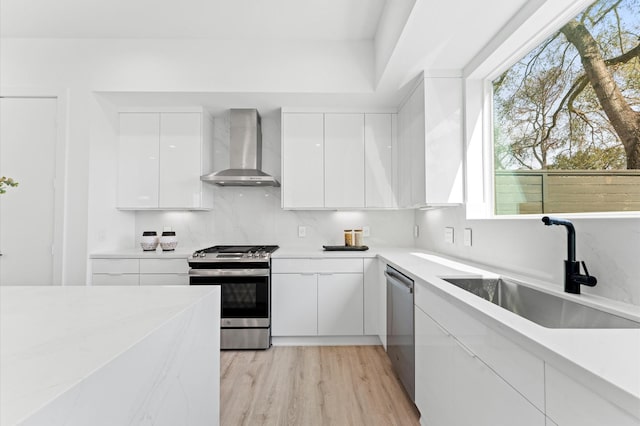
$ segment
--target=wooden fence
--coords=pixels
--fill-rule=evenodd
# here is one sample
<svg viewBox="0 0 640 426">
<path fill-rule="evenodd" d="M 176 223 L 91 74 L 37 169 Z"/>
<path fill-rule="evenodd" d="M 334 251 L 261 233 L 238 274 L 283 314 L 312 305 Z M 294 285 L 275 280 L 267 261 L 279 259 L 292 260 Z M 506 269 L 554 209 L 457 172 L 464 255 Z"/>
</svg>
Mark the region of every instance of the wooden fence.
<svg viewBox="0 0 640 426">
<path fill-rule="evenodd" d="M 529 171 L 496 171 L 495 176 L 496 215 L 517 214 L 583 212 L 634 211 L 640 211 L 640 170 L 602 171 L 567 171 L 545 170 Z"/>
</svg>

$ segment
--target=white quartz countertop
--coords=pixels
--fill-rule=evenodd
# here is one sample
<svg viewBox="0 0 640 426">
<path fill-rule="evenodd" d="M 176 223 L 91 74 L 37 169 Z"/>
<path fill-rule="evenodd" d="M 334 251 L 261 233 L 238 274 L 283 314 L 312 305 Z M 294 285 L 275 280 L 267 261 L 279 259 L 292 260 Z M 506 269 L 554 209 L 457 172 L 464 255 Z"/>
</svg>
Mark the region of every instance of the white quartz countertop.
<svg viewBox="0 0 640 426">
<path fill-rule="evenodd" d="M 440 277 L 459 277 L 468 276 L 481 277 L 510 276 L 548 292 L 640 322 L 640 307 L 612 301 L 588 294 L 572 295 L 563 292 L 561 286 L 537 282 L 498 272 L 493 268 L 471 265 L 416 249 L 382 249 L 377 252 L 381 259 L 402 272 L 416 279 L 419 285 L 427 285 L 471 314 L 478 320 L 491 326 L 546 362 L 577 379 L 602 395 L 606 396 L 640 419 L 640 329 L 555 329 L 543 327 L 495 305 L 444 281 Z"/>
<path fill-rule="evenodd" d="M 110 259 L 127 258 L 150 259 L 185 259 L 192 255 L 196 249 L 190 248 L 177 248 L 172 251 L 163 251 L 159 248 L 154 251 L 144 251 L 140 248 L 124 248 L 122 249 L 116 249 L 91 253 L 90 258 L 95 259 Z"/>
<path fill-rule="evenodd" d="M 219 289 L 210 286 L 177 287 L 106 287 L 1 287 L 0 293 L 0 425 L 10 425 L 21 421 L 87 377 L 180 313 L 207 298 L 218 298 L 214 303 L 219 303 Z"/>
<path fill-rule="evenodd" d="M 329 251 L 325 250 L 321 247 L 281 247 L 273 253 L 271 257 L 274 259 L 281 258 L 373 258 L 377 256 L 377 250 L 371 249 L 364 251 Z"/>
</svg>

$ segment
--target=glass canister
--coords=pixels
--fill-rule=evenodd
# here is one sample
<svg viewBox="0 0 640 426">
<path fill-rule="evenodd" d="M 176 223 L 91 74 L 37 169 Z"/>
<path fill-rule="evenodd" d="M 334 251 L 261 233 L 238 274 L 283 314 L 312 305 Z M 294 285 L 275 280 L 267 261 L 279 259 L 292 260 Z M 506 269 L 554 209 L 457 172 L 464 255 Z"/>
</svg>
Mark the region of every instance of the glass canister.
<svg viewBox="0 0 640 426">
<path fill-rule="evenodd" d="M 159 243 L 159 239 L 155 231 L 144 231 L 141 239 L 140 244 L 144 252 L 145 251 L 155 251 Z"/>
<path fill-rule="evenodd" d="M 353 232 L 353 242 L 354 246 L 360 247 L 363 246 L 363 233 L 362 229 L 355 229 Z"/>
<path fill-rule="evenodd" d="M 344 236 L 345 246 L 350 247 L 354 245 L 353 236 L 353 230 L 344 230 Z"/>
</svg>

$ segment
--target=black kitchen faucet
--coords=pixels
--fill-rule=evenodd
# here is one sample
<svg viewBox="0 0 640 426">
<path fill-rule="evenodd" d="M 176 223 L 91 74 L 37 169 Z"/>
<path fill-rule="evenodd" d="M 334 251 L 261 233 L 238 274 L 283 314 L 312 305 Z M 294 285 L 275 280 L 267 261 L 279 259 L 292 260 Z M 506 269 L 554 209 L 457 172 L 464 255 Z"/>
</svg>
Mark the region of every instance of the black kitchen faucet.
<svg viewBox="0 0 640 426">
<path fill-rule="evenodd" d="M 567 260 L 565 260 L 565 292 L 576 294 L 580 294 L 580 285 L 586 285 L 592 287 L 596 285 L 597 281 L 596 277 L 590 276 L 584 261 L 580 262 L 576 261 L 575 236 L 575 229 L 571 221 L 546 216 L 542 218 L 543 223 L 548 226 L 553 225 L 564 225 L 567 229 L 568 245 Z M 580 274 L 580 264 L 582 264 L 585 274 Z"/>
</svg>

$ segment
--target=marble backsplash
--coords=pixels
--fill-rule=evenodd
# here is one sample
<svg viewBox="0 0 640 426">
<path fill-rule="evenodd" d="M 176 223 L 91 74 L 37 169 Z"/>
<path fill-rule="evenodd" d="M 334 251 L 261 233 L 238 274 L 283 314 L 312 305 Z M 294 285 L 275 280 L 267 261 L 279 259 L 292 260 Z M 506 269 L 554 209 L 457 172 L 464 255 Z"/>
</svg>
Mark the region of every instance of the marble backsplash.
<svg viewBox="0 0 640 426">
<path fill-rule="evenodd" d="M 488 265 L 494 265 L 518 274 L 529 276 L 562 286 L 564 281 L 564 262 L 567 250 L 567 235 L 563 227 L 545 227 L 538 217 L 510 219 L 466 220 L 464 206 L 426 211 L 416 210 L 416 224 L 420 226 L 420 236 L 416 241 L 417 247 Z M 578 260 L 585 261 L 590 273 L 598 279 L 598 284 L 593 288 L 582 286 L 582 292 L 640 306 L 640 263 L 638 257 L 640 246 L 640 218 L 572 218 L 576 231 L 576 248 Z M 454 244 L 445 242 L 443 237 L 444 227 L 454 227 Z M 472 247 L 464 247 L 462 235 L 465 228 L 472 229 Z"/>
<path fill-rule="evenodd" d="M 280 188 L 215 188 L 214 210 L 205 212 L 136 212 L 136 246 L 143 232 L 148 230 L 160 232 L 168 225 L 175 231 L 179 241 L 179 247 L 202 248 L 217 244 L 275 244 L 283 246 L 318 247 L 344 244 L 343 230 L 366 226 L 370 228 L 371 235 L 364 238 L 364 244 L 371 246 L 413 246 L 412 226 L 414 215 L 412 210 L 388 211 L 296 211 L 282 210 L 280 206 Z M 306 237 L 298 238 L 298 226 L 306 226 Z"/>
</svg>

